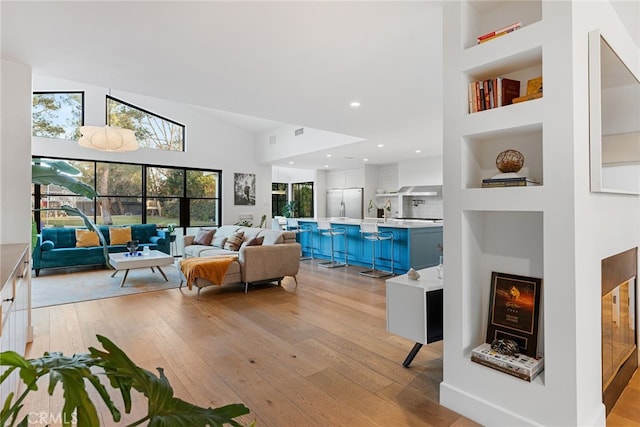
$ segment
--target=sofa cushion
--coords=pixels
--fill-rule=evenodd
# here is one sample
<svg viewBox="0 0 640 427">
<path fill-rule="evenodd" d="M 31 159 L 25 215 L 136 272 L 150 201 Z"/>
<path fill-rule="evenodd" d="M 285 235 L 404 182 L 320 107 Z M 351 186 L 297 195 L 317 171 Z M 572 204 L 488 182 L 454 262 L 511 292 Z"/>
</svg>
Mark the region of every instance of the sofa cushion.
<svg viewBox="0 0 640 427">
<path fill-rule="evenodd" d="M 263 245 L 267 245 L 280 244 L 284 242 L 283 232 L 279 230 L 265 230 L 267 229 L 261 231 L 260 236 L 264 237 Z"/>
<path fill-rule="evenodd" d="M 156 224 L 137 224 L 131 227 L 132 231 L 132 240 L 137 240 L 141 243 L 146 243 L 150 242 L 152 237 L 157 237 L 157 229 Z"/>
<path fill-rule="evenodd" d="M 132 240 L 131 235 L 131 227 L 109 227 L 109 235 L 110 245 L 120 245 L 125 244 Z"/>
<path fill-rule="evenodd" d="M 237 255 L 238 253 L 236 252 L 214 247 L 208 246 L 210 247 L 203 247 L 206 249 L 203 249 L 200 253 L 200 257 L 223 256 Z"/>
<path fill-rule="evenodd" d="M 264 236 L 257 236 L 249 240 L 245 240 L 242 244 L 241 247 L 252 246 L 260 246 L 263 244 Z"/>
<path fill-rule="evenodd" d="M 61 227 L 52 227 L 50 228 L 43 228 L 41 236 L 43 241 L 49 240 L 53 242 L 56 249 L 61 248 L 75 248 L 76 241 L 75 234 L 75 229 L 70 227 L 69 228 Z"/>
<path fill-rule="evenodd" d="M 193 243 L 199 245 L 210 245 L 213 238 L 216 230 L 214 229 L 200 228 L 197 233 L 194 239 Z"/>
<path fill-rule="evenodd" d="M 42 242 L 41 246 L 41 250 L 44 251 L 48 251 L 52 250 L 55 246 L 53 242 L 49 240 L 46 240 Z"/>
<path fill-rule="evenodd" d="M 69 248 L 63 248 L 50 251 L 42 252 L 41 256 L 42 260 L 51 261 L 60 261 L 62 265 L 69 266 L 76 265 L 78 264 L 77 260 L 82 260 L 85 258 L 100 258 L 104 263 L 103 250 L 102 246 L 93 246 L 91 247 Z"/>
<path fill-rule="evenodd" d="M 243 227 L 238 230 L 239 231 L 243 231 L 244 233 L 244 237 L 243 239 L 245 242 L 254 238 L 258 236 L 263 229 L 251 227 Z"/>
<path fill-rule="evenodd" d="M 227 240 L 227 236 L 215 236 L 214 234 L 214 237 L 211 242 L 211 246 L 213 246 L 219 248 L 224 248 L 224 246 Z"/>
<path fill-rule="evenodd" d="M 236 231 L 230 235 L 224 245 L 224 249 L 233 251 L 237 251 L 240 247 L 243 241 L 244 233 L 243 231 Z"/>
<path fill-rule="evenodd" d="M 99 238 L 96 232 L 88 230 L 77 229 L 75 230 L 76 240 L 76 247 L 86 247 L 99 246 L 100 244 Z"/>
</svg>

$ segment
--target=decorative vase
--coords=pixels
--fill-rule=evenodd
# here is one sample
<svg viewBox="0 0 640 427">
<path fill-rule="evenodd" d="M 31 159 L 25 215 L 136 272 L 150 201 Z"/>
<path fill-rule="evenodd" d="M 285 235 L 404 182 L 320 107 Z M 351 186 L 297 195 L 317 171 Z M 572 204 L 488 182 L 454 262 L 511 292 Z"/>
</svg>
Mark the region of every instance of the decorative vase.
<svg viewBox="0 0 640 427">
<path fill-rule="evenodd" d="M 500 152 L 496 159 L 496 166 L 500 172 L 505 173 L 513 172 L 517 172 L 523 167 L 524 163 L 524 158 L 523 154 L 516 150 L 510 149 Z"/>
</svg>

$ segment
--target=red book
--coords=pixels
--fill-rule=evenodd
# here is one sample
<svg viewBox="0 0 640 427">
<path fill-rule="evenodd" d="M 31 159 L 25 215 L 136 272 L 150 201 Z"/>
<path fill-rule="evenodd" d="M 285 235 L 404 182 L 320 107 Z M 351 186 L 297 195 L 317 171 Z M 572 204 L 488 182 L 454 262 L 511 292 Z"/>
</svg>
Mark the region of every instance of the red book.
<svg viewBox="0 0 640 427">
<path fill-rule="evenodd" d="M 521 22 L 519 21 L 507 26 L 485 34 L 478 37 L 477 38 L 478 41 L 480 41 L 504 32 L 518 28 L 521 26 Z"/>
</svg>

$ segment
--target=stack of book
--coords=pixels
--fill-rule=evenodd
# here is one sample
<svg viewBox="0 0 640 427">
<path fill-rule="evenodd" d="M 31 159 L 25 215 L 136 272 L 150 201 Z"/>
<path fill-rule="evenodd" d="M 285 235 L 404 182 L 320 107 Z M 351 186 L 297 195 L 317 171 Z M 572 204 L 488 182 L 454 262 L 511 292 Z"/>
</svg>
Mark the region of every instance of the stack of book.
<svg viewBox="0 0 640 427">
<path fill-rule="evenodd" d="M 481 81 L 471 82 L 468 89 L 469 109 L 470 113 L 496 108 L 512 104 L 513 99 L 519 97 L 520 93 L 520 81 L 510 79 L 502 77 Z"/>
<path fill-rule="evenodd" d="M 519 186 L 536 185 L 540 185 L 539 182 L 534 180 L 527 177 L 519 176 L 514 173 L 498 173 L 490 178 L 482 179 L 482 188 L 504 187 Z"/>
<path fill-rule="evenodd" d="M 494 39 L 500 37 L 516 30 L 521 27 L 521 22 L 516 22 L 507 26 L 487 33 L 477 37 L 477 44 L 481 44 Z"/>
<path fill-rule="evenodd" d="M 492 350 L 490 344 L 485 343 L 472 350 L 471 359 L 472 361 L 508 374 L 530 382 L 544 369 L 544 357 L 535 358 L 519 354 L 515 355 L 504 355 L 500 354 L 496 351 Z"/>
</svg>

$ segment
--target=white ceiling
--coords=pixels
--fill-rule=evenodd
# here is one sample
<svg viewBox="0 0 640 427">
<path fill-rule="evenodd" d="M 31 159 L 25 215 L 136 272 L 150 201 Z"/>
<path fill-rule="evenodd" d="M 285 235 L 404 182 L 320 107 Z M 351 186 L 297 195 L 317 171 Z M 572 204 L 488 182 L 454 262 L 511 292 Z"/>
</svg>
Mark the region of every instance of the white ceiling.
<svg viewBox="0 0 640 427">
<path fill-rule="evenodd" d="M 325 2 L 221 2 L 217 1 L 181 2 L 61 2 L 1 1 L 2 58 L 32 65 L 35 73 L 158 97 L 218 110 L 218 116 L 256 132 L 288 123 L 363 138 L 367 141 L 332 149 L 331 167 L 353 166 L 368 157 L 370 163 L 381 164 L 420 156 L 440 154 L 442 137 L 442 65 L 441 54 L 442 14 L 438 2 Z M 296 161 L 293 167 L 322 168 L 327 162 L 326 151 L 312 152 L 318 148 L 309 147 L 309 153 L 273 163 L 289 166 L 289 161 Z M 356 110 L 348 105 L 356 99 L 363 105 Z"/>
<path fill-rule="evenodd" d="M 2 47 L 2 58 L 31 65 L 36 73 L 187 103 L 210 109 L 220 118 L 255 132 L 267 131 L 285 123 L 362 138 L 364 141 L 325 151 L 310 143 L 307 153 L 272 161 L 277 165 L 319 169 L 328 163 L 326 154 L 332 153 L 330 168 L 360 165 L 365 157 L 375 165 L 424 156 L 440 155 L 442 150 L 442 15 L 440 1 L 283 1 L 197 1 L 57 2 L 11 1 L 1 0 L 0 4 Z M 612 1 L 634 39 L 640 38 L 639 24 L 640 0 Z M 348 105 L 354 99 L 363 105 L 355 110 Z"/>
</svg>

